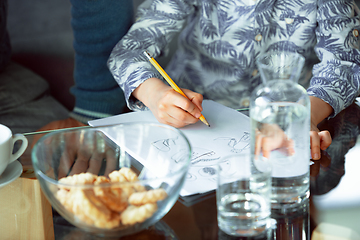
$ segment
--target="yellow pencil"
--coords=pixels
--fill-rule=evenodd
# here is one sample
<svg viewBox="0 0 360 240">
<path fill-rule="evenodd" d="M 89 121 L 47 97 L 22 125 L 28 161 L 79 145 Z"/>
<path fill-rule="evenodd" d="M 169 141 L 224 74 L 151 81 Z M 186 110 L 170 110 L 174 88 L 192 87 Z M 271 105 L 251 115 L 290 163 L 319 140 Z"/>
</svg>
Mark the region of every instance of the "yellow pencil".
<svg viewBox="0 0 360 240">
<path fill-rule="evenodd" d="M 146 51 L 144 53 L 148 58 L 150 62 L 158 71 L 164 78 L 174 90 L 182 95 L 187 98 L 188 98 L 184 93 L 176 84 L 168 75 L 164 70 L 150 54 Z M 210 127 L 209 123 L 207 121 L 203 115 L 202 114 L 199 118 L 203 123 Z"/>
</svg>

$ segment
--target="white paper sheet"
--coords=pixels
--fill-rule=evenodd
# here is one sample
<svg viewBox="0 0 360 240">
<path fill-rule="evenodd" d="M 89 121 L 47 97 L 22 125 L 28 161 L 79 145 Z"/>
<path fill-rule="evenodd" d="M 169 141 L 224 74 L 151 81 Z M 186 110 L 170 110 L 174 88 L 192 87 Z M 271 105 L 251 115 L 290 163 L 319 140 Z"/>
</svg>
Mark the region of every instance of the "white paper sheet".
<svg viewBox="0 0 360 240">
<path fill-rule="evenodd" d="M 187 196 L 199 193 L 207 192 L 216 189 L 216 164 L 221 158 L 230 154 L 239 153 L 245 151 L 249 151 L 250 141 L 250 122 L 247 116 L 232 109 L 210 100 L 203 100 L 203 114 L 211 126 L 210 128 L 200 121 L 195 124 L 184 127 L 180 129 L 189 140 L 193 151 L 190 168 L 183 188 L 180 193 L 181 196 Z M 141 112 L 135 112 L 118 115 L 93 121 L 88 121 L 90 125 L 95 127 L 130 122 L 158 122 L 150 111 L 145 111 Z"/>
</svg>

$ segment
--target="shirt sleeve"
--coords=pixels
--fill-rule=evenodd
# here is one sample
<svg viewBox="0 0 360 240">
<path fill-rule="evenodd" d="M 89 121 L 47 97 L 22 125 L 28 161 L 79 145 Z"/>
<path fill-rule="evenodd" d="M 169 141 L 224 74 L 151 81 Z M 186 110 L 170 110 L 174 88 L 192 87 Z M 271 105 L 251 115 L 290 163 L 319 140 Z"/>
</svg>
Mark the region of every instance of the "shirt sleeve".
<svg viewBox="0 0 360 240">
<path fill-rule="evenodd" d="M 360 24 L 357 6 L 353 1 L 347 0 L 338 3 L 334 1 L 318 1 L 318 12 L 317 16 L 318 26 L 316 30 L 317 42 L 315 50 L 320 62 L 313 67 L 313 76 L 310 83 L 310 86 L 307 91 L 310 96 L 318 97 L 331 105 L 334 111 L 330 117 L 334 117 L 342 110 L 350 105 L 360 93 L 360 73 L 359 69 L 360 59 L 359 51 L 360 47 L 359 35 L 360 31 Z"/>
<path fill-rule="evenodd" d="M 124 37 L 115 47 L 112 52 L 108 61 L 108 66 L 115 79 L 123 90 L 129 109 L 134 110 L 141 110 L 146 108 L 141 102 L 132 97 L 132 92 L 142 83 L 146 80 L 153 77 L 161 79 L 161 75 L 156 70 L 148 61 L 144 53 L 145 49 L 155 58 L 166 52 L 168 45 L 175 34 L 180 32 L 187 18 L 193 10 L 193 5 L 186 1 L 178 0 L 160 0 L 156 1 L 145 1 L 138 9 L 136 17 L 136 21 Z"/>
</svg>

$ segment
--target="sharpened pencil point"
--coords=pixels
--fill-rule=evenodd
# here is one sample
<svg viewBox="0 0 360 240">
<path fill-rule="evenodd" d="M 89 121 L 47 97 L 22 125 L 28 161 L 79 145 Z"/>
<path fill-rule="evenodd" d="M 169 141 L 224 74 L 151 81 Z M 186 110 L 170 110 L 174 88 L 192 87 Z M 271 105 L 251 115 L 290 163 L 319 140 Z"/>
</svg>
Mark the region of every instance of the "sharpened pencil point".
<svg viewBox="0 0 360 240">
<path fill-rule="evenodd" d="M 201 115 L 199 119 L 205 124 L 209 127 L 210 127 L 210 125 L 207 121 L 203 115 Z"/>
</svg>

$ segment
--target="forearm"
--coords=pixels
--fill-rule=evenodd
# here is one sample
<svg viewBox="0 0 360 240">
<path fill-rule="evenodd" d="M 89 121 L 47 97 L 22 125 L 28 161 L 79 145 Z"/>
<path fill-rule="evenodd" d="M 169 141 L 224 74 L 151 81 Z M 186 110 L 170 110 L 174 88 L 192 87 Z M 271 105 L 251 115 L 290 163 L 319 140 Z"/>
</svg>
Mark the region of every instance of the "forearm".
<svg viewBox="0 0 360 240">
<path fill-rule="evenodd" d="M 138 10 L 135 22 L 122 40 L 118 42 L 112 51 L 108 61 L 108 66 L 112 74 L 117 82 L 123 90 L 129 108 L 133 110 L 141 110 L 145 108 L 141 103 L 133 101 L 134 91 L 146 80 L 152 78 L 161 78 L 161 76 L 143 54 L 144 50 L 148 50 L 154 58 L 160 55 L 171 41 L 173 36 L 181 30 L 185 22 L 187 17 L 193 9 L 193 6 L 183 3 L 177 6 L 181 1 L 159 2 L 151 2 L 150 6 L 143 5 Z"/>
<path fill-rule="evenodd" d="M 355 3 L 351 0 L 346 0 L 341 4 L 327 1 L 319 3 L 317 15 L 318 26 L 315 31 L 317 39 L 317 44 L 314 49 L 320 61 L 313 68 L 311 84 L 307 91 L 309 95 L 320 98 L 332 106 L 332 111 L 330 117 L 334 117 L 340 112 L 351 104 L 360 93 L 360 81 L 356 73 L 358 73 L 360 64 L 358 57 L 360 53 L 358 45 L 359 43 L 358 36 L 359 16 L 355 12 Z M 325 117 L 329 111 L 329 106 L 323 105 L 326 109 L 319 108 L 315 103 L 312 112 L 316 117 L 316 122 Z M 334 9 L 331 11 L 328 9 Z"/>
<path fill-rule="evenodd" d="M 318 126 L 317 125 L 326 118 L 330 116 L 333 112 L 333 108 L 327 103 L 319 98 L 312 96 L 310 96 L 311 108 L 311 121 L 314 125 Z"/>
</svg>

